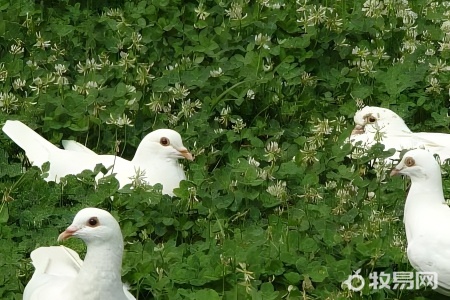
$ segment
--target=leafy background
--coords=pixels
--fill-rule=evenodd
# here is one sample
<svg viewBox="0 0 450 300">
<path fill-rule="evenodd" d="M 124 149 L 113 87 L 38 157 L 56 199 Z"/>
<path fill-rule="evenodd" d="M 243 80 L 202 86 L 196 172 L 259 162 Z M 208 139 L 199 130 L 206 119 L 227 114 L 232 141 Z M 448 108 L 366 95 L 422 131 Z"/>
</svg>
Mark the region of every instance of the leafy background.
<svg viewBox="0 0 450 300">
<path fill-rule="evenodd" d="M 370 272 L 412 271 L 405 255 L 405 236 L 401 220 L 407 183 L 400 178 L 388 178 L 386 169 L 370 167 L 371 158 L 390 156 L 379 144 L 364 157 L 349 160 L 353 147 L 344 143 L 353 128 L 352 115 L 363 105 L 385 106 L 397 112 L 414 131 L 449 132 L 448 108 L 450 36 L 449 1 L 350 1 L 217 0 L 193 1 L 58 1 L 0 0 L 0 120 L 20 119 L 56 145 L 63 139 L 74 139 L 101 153 L 117 153 L 130 159 L 144 134 L 165 126 L 181 132 L 186 146 L 196 155 L 195 162 L 184 163 L 188 179 L 176 192 L 177 197 L 162 196 L 157 188 L 143 186 L 119 191 L 117 182 L 111 178 L 95 187 L 95 171 L 72 176 L 60 184 L 44 182 L 45 169 L 29 168 L 21 150 L 2 133 L 0 137 L 0 184 L 3 194 L 0 210 L 0 298 L 21 300 L 23 289 L 34 271 L 28 254 L 38 246 L 57 245 L 56 236 L 69 224 L 78 210 L 89 205 L 108 209 L 119 219 L 126 243 L 122 276 L 138 299 L 441 299 L 436 292 L 363 288 L 362 292 L 351 292 L 341 283 L 358 268 L 367 280 Z M 66 244 L 80 252 L 86 251 L 80 241 L 71 240 Z M 448 194 L 448 175 L 444 175 L 444 185 Z"/>
</svg>

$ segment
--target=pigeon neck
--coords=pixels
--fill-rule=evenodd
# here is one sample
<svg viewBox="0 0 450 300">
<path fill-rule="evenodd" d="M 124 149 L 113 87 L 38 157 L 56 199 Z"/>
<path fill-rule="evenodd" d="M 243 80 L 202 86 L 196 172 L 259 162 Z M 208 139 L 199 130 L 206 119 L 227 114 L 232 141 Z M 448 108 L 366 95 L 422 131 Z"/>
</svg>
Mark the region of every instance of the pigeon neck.
<svg viewBox="0 0 450 300">
<path fill-rule="evenodd" d="M 442 180 L 439 172 L 435 176 L 431 176 L 427 178 L 412 178 L 412 184 L 406 200 L 404 211 L 404 217 L 405 229 L 408 242 L 409 243 L 418 236 L 420 236 L 423 231 L 429 228 L 430 224 L 434 219 L 430 220 L 429 216 L 437 217 L 436 213 L 448 208 L 445 202 L 442 186 Z"/>
<path fill-rule="evenodd" d="M 425 213 L 423 212 L 430 209 L 432 210 L 442 206 L 445 201 L 442 186 L 442 180 L 440 171 L 440 167 L 436 164 L 435 168 L 428 172 L 417 172 L 414 174 L 410 175 L 412 183 L 405 204 L 405 222 L 408 217 L 412 218 L 411 222 L 421 222 L 419 221 Z"/>
<path fill-rule="evenodd" d="M 429 201 L 437 202 L 442 203 L 444 198 L 443 193 L 442 184 L 442 180 L 441 175 L 439 169 L 438 171 L 428 174 L 419 174 L 419 176 L 411 176 L 411 180 L 412 182 L 410 190 L 408 194 L 408 199 L 414 195 L 431 195 L 428 197 L 413 197 L 416 199 L 420 199 L 425 201 L 429 203 Z"/>
<path fill-rule="evenodd" d="M 79 292 L 80 295 L 101 295 L 110 296 L 109 299 L 126 299 L 125 297 L 117 298 L 120 293 L 123 293 L 123 287 L 121 279 L 121 271 L 123 248 L 123 242 L 115 240 L 107 243 L 88 245 L 87 252 L 82 266 L 75 282 L 75 287 Z M 95 285 L 91 284 L 95 281 Z M 82 299 L 90 299 L 89 297 Z"/>
</svg>

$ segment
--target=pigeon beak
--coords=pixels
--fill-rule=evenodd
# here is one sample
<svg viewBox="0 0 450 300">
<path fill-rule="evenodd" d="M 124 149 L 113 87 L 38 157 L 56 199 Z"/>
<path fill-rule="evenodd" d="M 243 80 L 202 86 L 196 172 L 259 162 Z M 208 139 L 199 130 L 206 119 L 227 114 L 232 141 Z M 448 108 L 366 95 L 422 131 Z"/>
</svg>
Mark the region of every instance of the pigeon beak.
<svg viewBox="0 0 450 300">
<path fill-rule="evenodd" d="M 78 230 L 78 228 L 72 225 L 71 225 L 63 232 L 58 236 L 58 242 L 60 242 L 65 240 L 73 236 Z"/>
<path fill-rule="evenodd" d="M 365 133 L 364 126 L 362 125 L 356 125 L 354 129 L 352 131 L 351 135 L 357 135 Z"/>
<path fill-rule="evenodd" d="M 185 148 L 182 149 L 177 151 L 183 156 L 183 157 L 191 161 L 193 161 L 193 159 L 194 159 L 192 154 Z"/>
<path fill-rule="evenodd" d="M 391 177 L 396 176 L 400 174 L 401 170 L 395 168 L 391 171 L 390 175 Z"/>
</svg>

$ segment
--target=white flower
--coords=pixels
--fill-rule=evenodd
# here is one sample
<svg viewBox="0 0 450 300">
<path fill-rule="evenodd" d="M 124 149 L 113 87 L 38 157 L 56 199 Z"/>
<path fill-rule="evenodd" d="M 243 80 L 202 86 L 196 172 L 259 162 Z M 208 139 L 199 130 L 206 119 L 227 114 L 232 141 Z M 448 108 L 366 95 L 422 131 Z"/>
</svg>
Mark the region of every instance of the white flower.
<svg viewBox="0 0 450 300">
<path fill-rule="evenodd" d="M 48 84 L 51 83 L 55 80 L 55 77 L 52 75 L 54 74 L 47 74 L 47 75 L 44 81 L 39 77 L 33 79 L 33 84 L 35 85 L 30 85 L 29 88 L 33 91 L 34 91 L 38 94 L 44 93 L 46 92 L 46 88 L 50 85 Z"/>
<path fill-rule="evenodd" d="M 76 67 L 79 73 L 83 73 L 85 75 L 87 73 L 88 69 L 80 62 L 78 62 L 78 65 L 77 63 Z"/>
<path fill-rule="evenodd" d="M 57 74 L 57 75 L 61 76 L 65 73 L 67 72 L 67 67 L 66 69 L 65 65 L 60 64 L 56 64 L 55 66 L 55 70 Z"/>
<path fill-rule="evenodd" d="M 315 146 L 311 144 L 304 144 L 304 149 L 301 149 L 300 151 L 302 155 L 301 154 L 301 159 L 304 163 L 309 164 L 319 161 L 316 157 L 317 152 Z"/>
<path fill-rule="evenodd" d="M 313 76 L 310 75 L 312 74 L 305 72 L 303 72 L 301 78 L 300 77 L 300 82 L 305 86 L 312 86 L 312 87 L 316 85 L 317 83 L 317 77 Z"/>
<path fill-rule="evenodd" d="M 96 87 L 98 87 L 98 83 L 94 81 L 88 81 L 85 86 L 87 90 L 88 89 L 98 88 Z"/>
<path fill-rule="evenodd" d="M 100 67 L 101 68 L 106 66 L 110 66 L 111 64 L 110 60 L 109 59 L 107 54 L 103 52 L 99 55 L 98 56 L 100 64 L 99 63 Z"/>
<path fill-rule="evenodd" d="M 145 85 L 155 78 L 156 77 L 150 74 L 150 70 L 153 65 L 153 63 L 149 65 L 142 65 L 138 67 L 137 72 L 136 81 L 137 79 L 138 84 L 142 86 Z"/>
<path fill-rule="evenodd" d="M 196 109 L 202 108 L 201 107 L 202 104 L 199 99 L 193 102 L 192 103 L 190 99 L 187 100 L 182 102 L 182 106 L 181 110 L 178 115 L 178 117 L 182 115 L 186 118 L 192 117 L 196 112 Z"/>
<path fill-rule="evenodd" d="M 206 18 L 211 14 L 207 12 L 206 11 L 204 7 L 202 1 L 197 8 L 193 10 L 196 12 L 197 16 L 200 20 L 206 20 Z"/>
<path fill-rule="evenodd" d="M 254 157 L 249 157 L 248 160 L 248 164 L 253 166 L 255 167 L 259 167 L 260 163 L 253 158 Z"/>
<path fill-rule="evenodd" d="M 355 46 L 352 50 L 352 54 L 357 56 L 361 58 L 365 58 L 366 57 L 370 54 L 369 50 L 365 47 L 360 49 L 358 46 Z"/>
<path fill-rule="evenodd" d="M 265 58 L 265 63 L 263 63 L 263 70 L 266 72 L 270 71 L 273 67 L 273 61 L 272 63 L 270 56 L 269 58 Z"/>
<path fill-rule="evenodd" d="M 175 65 L 170 65 L 166 66 L 166 70 L 172 71 L 178 68 L 179 67 L 178 63 L 175 63 Z"/>
<path fill-rule="evenodd" d="M 367 74 L 374 73 L 377 71 L 373 70 L 374 65 L 372 60 L 361 59 L 360 60 L 356 60 L 355 62 L 361 74 Z"/>
<path fill-rule="evenodd" d="M 404 26 L 408 28 L 413 26 L 418 16 L 418 15 L 409 8 L 408 8 L 404 10 L 399 10 L 399 18 L 400 16 L 403 18 L 403 22 Z"/>
<path fill-rule="evenodd" d="M 229 16 L 231 20 L 242 20 L 247 17 L 247 14 L 243 15 L 242 12 L 242 6 L 239 4 L 235 2 L 232 2 L 231 5 L 230 9 L 225 10 L 225 11 L 228 17 Z"/>
<path fill-rule="evenodd" d="M 244 123 L 242 118 L 237 118 L 236 120 L 232 120 L 233 125 L 232 126 L 233 131 L 237 133 L 238 133 L 243 129 L 246 127 L 246 123 Z"/>
<path fill-rule="evenodd" d="M 135 66 L 136 58 L 129 58 L 129 53 L 128 53 L 121 51 L 120 53 L 120 57 L 121 57 L 117 65 L 125 68 L 123 69 L 126 71 L 130 68 L 134 68 Z"/>
<path fill-rule="evenodd" d="M 326 119 L 320 120 L 322 119 L 317 119 L 317 123 L 313 126 L 312 132 L 317 135 L 328 135 L 332 133 L 333 129 L 330 125 L 329 123 L 330 123 L 328 119 Z"/>
<path fill-rule="evenodd" d="M 132 186 L 135 188 L 141 187 L 145 187 L 147 184 L 146 171 L 139 168 L 135 169 L 135 174 L 128 179 L 132 180 Z"/>
<path fill-rule="evenodd" d="M 26 18 L 24 22 L 23 21 L 22 26 L 26 27 L 28 30 L 33 24 L 33 20 L 32 15 L 30 18 L 29 13 L 28 11 L 26 14 Z"/>
<path fill-rule="evenodd" d="M 96 62 L 94 58 L 90 59 L 86 59 L 86 68 L 90 71 L 100 70 L 101 69 L 101 65 L 97 63 Z"/>
<path fill-rule="evenodd" d="M 20 45 L 14 45 L 16 44 L 12 45 L 11 44 L 10 53 L 14 55 L 21 53 L 25 52 L 24 51 L 24 48 Z"/>
<path fill-rule="evenodd" d="M 1 110 L 7 113 L 11 112 L 9 111 L 14 111 L 18 109 L 18 98 L 13 94 L 8 92 L 2 93 L 4 92 L 0 92 L 0 106 Z"/>
<path fill-rule="evenodd" d="M 262 47 L 265 49 L 270 49 L 271 39 L 269 35 L 265 34 L 264 35 L 260 33 L 259 34 L 255 36 L 255 45 L 259 46 L 258 47 L 258 49 Z"/>
<path fill-rule="evenodd" d="M 346 41 L 347 43 L 346 38 L 341 39 L 343 38 L 340 39 L 336 41 L 336 45 L 335 48 L 340 47 L 346 47 L 350 46 L 350 45 L 346 43 Z"/>
<path fill-rule="evenodd" d="M 315 4 L 312 8 L 309 8 L 309 14 L 307 18 L 307 22 L 309 26 L 316 25 L 326 22 L 328 18 L 326 15 L 327 10 L 330 10 L 330 8 L 325 7 L 321 5 L 318 8 Z"/>
<path fill-rule="evenodd" d="M 41 37 L 41 33 L 39 32 L 37 32 L 36 35 L 36 42 L 33 46 L 37 47 L 38 48 L 44 49 L 50 47 L 50 41 L 43 41 L 45 40 Z"/>
<path fill-rule="evenodd" d="M 430 86 L 426 88 L 426 92 L 430 93 L 433 92 L 439 94 L 441 94 L 440 93 L 442 89 L 441 87 L 438 79 L 434 77 L 431 77 L 429 80 Z"/>
<path fill-rule="evenodd" d="M 271 9 L 280 9 L 280 8 L 285 6 L 285 4 L 283 3 L 277 2 L 271 3 L 271 1 L 269 0 L 260 0 L 260 3 L 261 5 Z"/>
<path fill-rule="evenodd" d="M 274 185 L 270 185 L 266 190 L 268 193 L 275 197 L 279 199 L 283 199 L 287 192 L 286 191 L 286 182 L 282 181 L 277 181 Z"/>
<path fill-rule="evenodd" d="M 80 61 L 76 66 L 76 67 L 79 73 L 83 73 L 83 75 L 86 75 L 86 73 L 97 70 L 99 70 L 101 69 L 101 65 L 96 63 L 95 59 L 89 59 L 89 58 L 85 60 L 87 61 L 86 62 L 84 66 Z"/>
<path fill-rule="evenodd" d="M 439 51 L 449 51 L 450 49 L 450 43 L 448 42 L 438 42 L 438 43 L 440 46 L 438 50 Z"/>
<path fill-rule="evenodd" d="M 379 17 L 384 14 L 386 14 L 383 1 L 375 0 L 367 0 L 363 5 L 362 11 L 367 13 L 365 15 L 368 17 L 370 17 L 374 18 Z"/>
<path fill-rule="evenodd" d="M 142 35 L 141 34 L 136 32 L 132 32 L 131 38 L 132 42 L 132 44 L 128 49 L 134 48 L 135 49 L 138 51 L 144 46 L 140 43 L 142 39 Z"/>
<path fill-rule="evenodd" d="M 447 66 L 445 61 L 440 60 L 442 59 L 437 59 L 436 64 L 434 65 L 430 63 L 429 62 L 429 66 L 431 73 L 431 74 L 436 75 L 438 74 L 442 71 L 449 71 L 450 69 L 450 67 Z"/>
<path fill-rule="evenodd" d="M 144 105 L 149 106 L 149 109 L 153 112 L 159 112 L 163 111 L 164 103 L 164 102 L 161 97 L 161 94 L 155 95 L 155 93 L 153 92 L 151 97 L 150 98 L 150 103 Z"/>
<path fill-rule="evenodd" d="M 330 190 L 332 190 L 336 188 L 337 186 L 337 182 L 335 181 L 328 181 L 326 182 L 325 183 L 325 189 Z"/>
<path fill-rule="evenodd" d="M 178 116 L 173 114 L 169 114 L 168 116 L 168 120 L 170 124 L 174 126 L 178 123 L 179 119 L 179 117 Z"/>
<path fill-rule="evenodd" d="M 127 94 L 128 93 L 136 93 L 136 87 L 135 87 L 131 85 L 126 85 Z"/>
<path fill-rule="evenodd" d="M 430 48 L 425 51 L 425 55 L 429 56 L 433 56 L 435 54 L 435 50 L 431 48 Z"/>
<path fill-rule="evenodd" d="M 441 30 L 445 33 L 450 33 L 450 20 L 448 20 L 444 22 L 443 23 L 441 26 Z"/>
<path fill-rule="evenodd" d="M 123 127 L 124 125 L 132 127 L 135 125 L 132 125 L 131 121 L 125 113 L 121 115 L 123 116 L 113 117 L 111 113 L 110 115 L 110 119 L 107 120 L 106 123 L 115 125 L 119 127 Z"/>
<path fill-rule="evenodd" d="M 404 41 L 401 48 L 401 51 L 404 51 L 408 53 L 414 53 L 417 48 L 417 46 L 418 42 L 414 40 L 410 39 L 405 41 Z"/>
<path fill-rule="evenodd" d="M 169 93 L 170 91 L 173 95 L 173 98 L 176 99 L 182 99 L 186 98 L 189 94 L 190 93 L 188 89 L 183 85 L 179 84 L 181 83 L 177 83 L 176 82 L 175 87 L 169 87 Z"/>
<path fill-rule="evenodd" d="M 316 189 L 309 186 L 305 186 L 304 189 L 304 194 L 299 196 L 301 198 L 305 198 L 310 201 L 314 203 L 317 203 L 318 201 L 323 199 L 323 197 L 320 192 Z"/>
<path fill-rule="evenodd" d="M 9 70 L 5 69 L 5 65 L 4 63 L 0 63 L 0 82 L 3 82 L 7 79 L 8 75 L 8 71 Z"/>
<path fill-rule="evenodd" d="M 67 78 L 63 76 L 58 76 L 55 81 L 55 85 L 60 85 L 58 86 L 67 85 L 69 84 L 69 82 L 68 78 Z"/>
<path fill-rule="evenodd" d="M 384 51 L 384 47 L 382 46 L 383 47 L 378 47 L 374 50 L 372 51 L 372 55 L 377 58 L 380 59 L 386 60 L 389 59 L 390 56 Z"/>
<path fill-rule="evenodd" d="M 277 142 L 273 141 L 270 141 L 266 146 L 265 150 L 266 154 L 263 156 L 266 156 L 269 162 L 275 161 L 278 156 L 280 155 L 281 151 L 281 150 L 279 147 Z"/>
<path fill-rule="evenodd" d="M 122 10 L 118 8 L 114 9 L 115 8 L 110 8 L 106 13 L 107 16 L 114 17 L 122 17 L 123 15 L 123 14 Z"/>
<path fill-rule="evenodd" d="M 216 117 L 215 120 L 219 122 L 221 124 L 225 124 L 223 125 L 227 126 L 229 121 L 230 121 L 230 116 L 231 108 L 228 106 L 224 108 L 223 107 L 220 113 L 220 117 Z"/>
<path fill-rule="evenodd" d="M 247 92 L 246 97 L 249 99 L 254 99 L 255 97 L 255 92 L 251 89 L 250 88 Z"/>
<path fill-rule="evenodd" d="M 210 72 L 210 76 L 213 77 L 219 77 L 223 75 L 223 71 L 220 67 L 216 70 L 211 70 Z"/>
<path fill-rule="evenodd" d="M 23 90 L 21 89 L 25 86 L 26 82 L 26 81 L 19 78 L 18 78 L 13 81 L 13 88 L 16 90 Z"/>
</svg>

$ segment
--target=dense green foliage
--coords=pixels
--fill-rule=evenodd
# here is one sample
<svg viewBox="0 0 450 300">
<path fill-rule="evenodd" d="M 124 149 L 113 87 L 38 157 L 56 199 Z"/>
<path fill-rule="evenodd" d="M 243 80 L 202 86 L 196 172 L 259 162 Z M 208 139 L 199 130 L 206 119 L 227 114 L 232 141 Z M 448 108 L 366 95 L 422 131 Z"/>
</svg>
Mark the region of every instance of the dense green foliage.
<svg viewBox="0 0 450 300">
<path fill-rule="evenodd" d="M 112 177 L 96 186 L 92 171 L 68 178 L 63 184 L 47 183 L 41 178 L 42 169 L 28 168 L 20 149 L 2 133 L 0 153 L 2 202 L 0 208 L 0 299 L 21 299 L 23 290 L 33 271 L 28 254 L 38 246 L 57 245 L 56 238 L 81 207 L 94 206 L 110 210 L 119 219 L 126 242 L 123 275 L 138 299 L 439 299 L 434 291 L 371 290 L 368 286 L 355 294 L 341 285 L 355 269 L 367 278 L 371 271 L 408 271 L 402 216 L 407 184 L 400 178 L 388 178 L 385 169 L 369 167 L 371 157 L 388 155 L 379 144 L 364 158 L 350 160 L 351 146 L 343 143 L 353 127 L 352 116 L 361 105 L 385 106 L 399 113 L 413 130 L 449 132 L 448 108 L 450 31 L 448 2 L 387 0 L 381 1 L 248 0 L 198 1 L 162 0 L 140 1 L 89 1 L 80 4 L 70 1 L 0 0 L 0 121 L 18 118 L 57 145 L 61 139 L 74 139 L 101 153 L 113 153 L 118 148 L 119 154 L 130 159 L 142 137 L 153 129 L 168 127 L 180 132 L 186 145 L 196 156 L 194 162 L 184 164 L 189 181 L 183 182 L 173 199 L 145 186 L 118 191 L 118 184 Z M 83 243 L 71 239 L 67 245 L 83 253 Z"/>
</svg>

